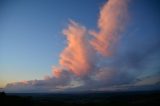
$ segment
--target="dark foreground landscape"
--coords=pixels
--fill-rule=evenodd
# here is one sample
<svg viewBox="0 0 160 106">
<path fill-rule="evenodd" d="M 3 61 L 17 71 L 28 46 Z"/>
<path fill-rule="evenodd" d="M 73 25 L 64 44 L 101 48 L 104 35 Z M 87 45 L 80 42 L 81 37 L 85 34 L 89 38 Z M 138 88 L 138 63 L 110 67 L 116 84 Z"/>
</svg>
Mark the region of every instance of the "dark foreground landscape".
<svg viewBox="0 0 160 106">
<path fill-rule="evenodd" d="M 36 93 L 6 93 L 8 94 L 2 93 L 0 95 L 0 106 L 24 106 L 134 106 L 138 105 L 145 106 L 160 106 L 160 91 L 145 91 L 142 92 L 103 92 L 79 93 Z"/>
</svg>

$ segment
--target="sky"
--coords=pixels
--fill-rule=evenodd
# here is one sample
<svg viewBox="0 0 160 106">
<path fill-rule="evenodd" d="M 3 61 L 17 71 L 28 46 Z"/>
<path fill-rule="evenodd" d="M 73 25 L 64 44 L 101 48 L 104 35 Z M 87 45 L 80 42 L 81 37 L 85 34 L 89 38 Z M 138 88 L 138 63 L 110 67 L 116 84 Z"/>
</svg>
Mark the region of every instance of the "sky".
<svg viewBox="0 0 160 106">
<path fill-rule="evenodd" d="M 154 90 L 156 89 L 160 90 L 160 35 L 160 4 L 159 0 L 66 0 L 0 0 L 0 78 L 0 88 L 4 88 L 8 92 L 42 92 L 77 91 L 104 91 L 127 90 Z"/>
</svg>

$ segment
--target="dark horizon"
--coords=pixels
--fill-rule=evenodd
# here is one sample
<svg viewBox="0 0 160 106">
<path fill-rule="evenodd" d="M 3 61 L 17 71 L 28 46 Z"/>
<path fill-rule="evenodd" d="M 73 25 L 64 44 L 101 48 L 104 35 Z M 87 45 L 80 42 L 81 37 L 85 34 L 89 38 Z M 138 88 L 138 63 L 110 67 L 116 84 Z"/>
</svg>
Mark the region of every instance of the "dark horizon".
<svg viewBox="0 0 160 106">
<path fill-rule="evenodd" d="M 3 105 L 19 105 L 28 106 L 26 105 L 35 106 L 50 106 L 54 105 L 63 106 L 76 106 L 74 105 L 82 106 L 86 106 L 90 105 L 95 106 L 100 106 L 98 105 L 104 106 L 108 105 L 109 106 L 115 106 L 119 105 L 132 106 L 142 105 L 149 106 L 159 106 L 160 104 L 160 91 L 148 92 L 142 91 L 144 92 L 138 91 L 140 92 L 113 92 L 108 93 L 104 92 L 80 93 L 53 93 L 42 94 L 44 93 L 22 94 L 0 94 L 0 99 L 4 101 L 1 101 L 0 104 Z"/>
</svg>

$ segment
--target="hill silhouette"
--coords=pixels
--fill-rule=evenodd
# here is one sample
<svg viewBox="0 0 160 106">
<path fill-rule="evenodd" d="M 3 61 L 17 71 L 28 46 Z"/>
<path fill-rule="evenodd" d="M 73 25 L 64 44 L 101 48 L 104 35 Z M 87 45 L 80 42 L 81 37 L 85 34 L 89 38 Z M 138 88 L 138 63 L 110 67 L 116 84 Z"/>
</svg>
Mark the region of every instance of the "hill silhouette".
<svg viewBox="0 0 160 106">
<path fill-rule="evenodd" d="M 134 106 L 138 105 L 153 106 L 159 106 L 160 104 L 160 92 L 158 91 L 150 92 L 101 92 L 83 93 L 72 93 L 74 94 L 68 93 L 42 93 L 44 94 L 36 93 L 38 94 L 32 93 L 26 93 L 28 94 L 22 93 L 6 94 L 3 92 L 0 93 L 0 106 L 7 106 L 5 105 L 13 106 L 11 105 L 18 106 Z"/>
</svg>

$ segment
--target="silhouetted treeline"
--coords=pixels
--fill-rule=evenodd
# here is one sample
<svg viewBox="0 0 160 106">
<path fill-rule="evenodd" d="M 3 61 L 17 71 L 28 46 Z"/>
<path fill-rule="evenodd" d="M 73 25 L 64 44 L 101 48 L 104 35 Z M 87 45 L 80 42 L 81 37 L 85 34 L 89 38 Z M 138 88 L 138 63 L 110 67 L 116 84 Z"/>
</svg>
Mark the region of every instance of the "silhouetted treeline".
<svg viewBox="0 0 160 106">
<path fill-rule="evenodd" d="M 3 92 L 0 93 L 0 106 L 135 106 L 139 105 L 144 106 L 160 106 L 160 92 L 158 91 L 156 92 L 123 92 L 109 93 L 104 92 L 86 93 L 76 93 L 52 94 L 33 94 L 35 93 L 27 94 L 6 94 Z"/>
</svg>

